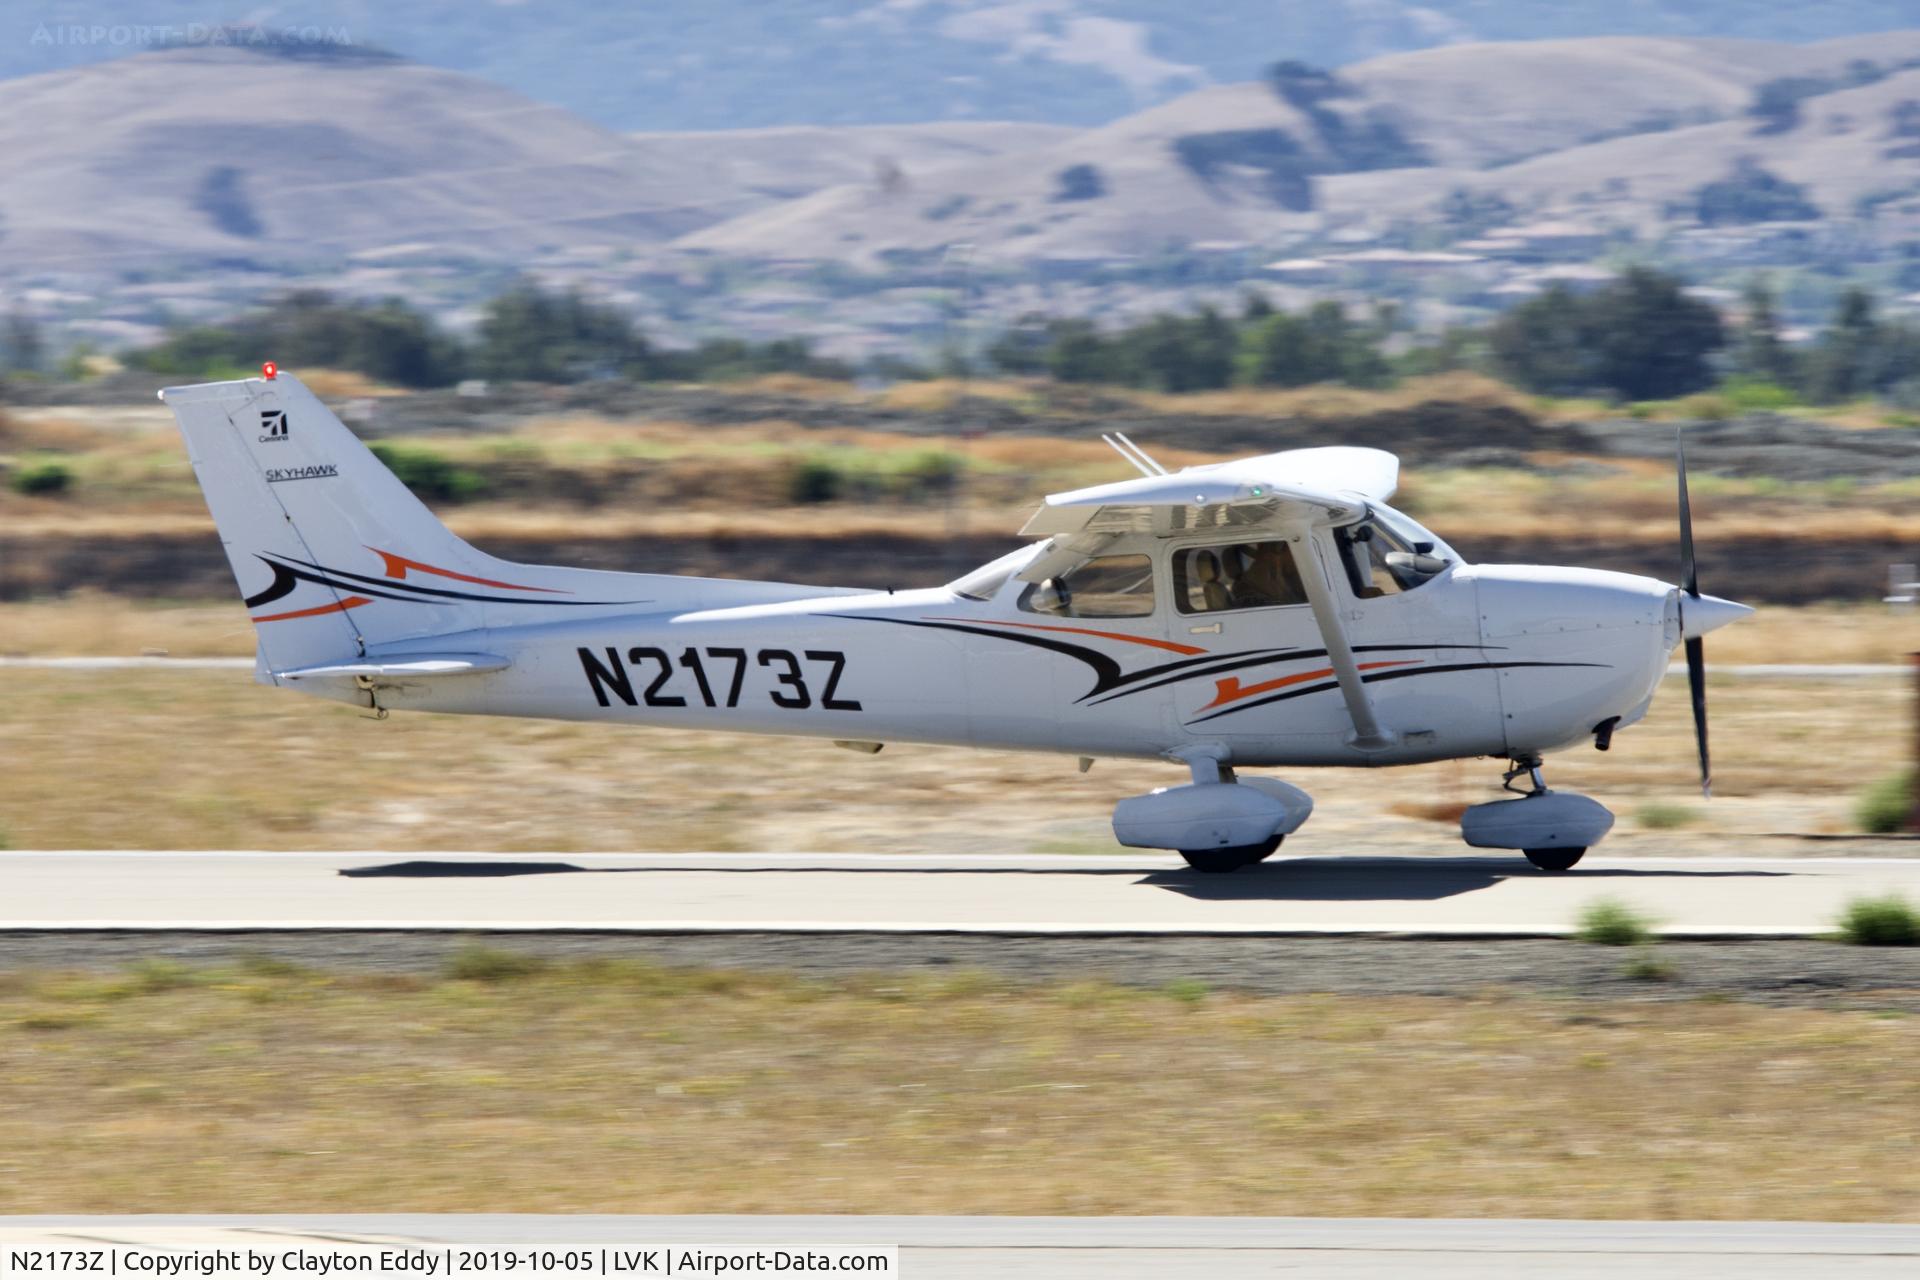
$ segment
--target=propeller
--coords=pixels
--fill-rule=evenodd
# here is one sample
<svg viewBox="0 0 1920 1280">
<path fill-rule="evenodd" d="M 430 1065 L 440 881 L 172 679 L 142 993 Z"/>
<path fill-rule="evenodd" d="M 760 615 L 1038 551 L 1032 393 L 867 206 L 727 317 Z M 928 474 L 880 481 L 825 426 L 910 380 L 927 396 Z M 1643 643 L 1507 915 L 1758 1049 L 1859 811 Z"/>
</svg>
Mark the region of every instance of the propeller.
<svg viewBox="0 0 1920 1280">
<path fill-rule="evenodd" d="M 1686 610 L 1690 601 L 1697 605 L 1703 597 L 1699 591 L 1683 436 L 1676 436 L 1676 450 L 1679 530 L 1682 574 L 1681 588 L 1685 595 L 1681 603 L 1685 654 L 1700 771 L 1700 783 L 1703 797 L 1711 798 L 1711 778 L 1705 676 L 1704 641 L 1702 631 L 1686 625 Z"/>
</svg>

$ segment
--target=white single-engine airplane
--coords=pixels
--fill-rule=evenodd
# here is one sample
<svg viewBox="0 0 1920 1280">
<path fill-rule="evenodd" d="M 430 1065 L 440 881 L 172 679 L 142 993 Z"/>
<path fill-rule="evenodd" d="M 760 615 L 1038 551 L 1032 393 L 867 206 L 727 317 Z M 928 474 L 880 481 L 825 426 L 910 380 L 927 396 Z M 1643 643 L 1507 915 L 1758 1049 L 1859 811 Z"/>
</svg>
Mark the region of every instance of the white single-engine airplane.
<svg viewBox="0 0 1920 1280">
<path fill-rule="evenodd" d="M 1038 540 L 940 588 L 881 591 L 519 565 L 491 557 L 456 537 L 295 378 L 266 365 L 263 377 L 165 389 L 258 634 L 257 680 L 371 708 L 599 721 L 825 738 L 866 753 L 891 740 L 1077 755 L 1166 759 L 1189 769 L 1191 781 L 1120 801 L 1112 823 L 1122 845 L 1177 850 L 1198 870 L 1227 871 L 1265 858 L 1310 816 L 1312 799 L 1295 785 L 1238 771 L 1267 766 L 1388 766 L 1466 757 L 1506 758 L 1509 798 L 1469 808 L 1461 825 L 1468 845 L 1521 850 L 1540 869 L 1567 870 L 1613 825 L 1595 800 L 1545 787 L 1542 756 L 1592 740 L 1599 749 L 1645 714 L 1677 644 L 1686 644 L 1704 789 L 1708 770 L 1701 636 L 1751 610 L 1697 591 L 1682 459 L 1680 522 L 1684 585 L 1589 569 L 1466 564 L 1432 533 L 1386 504 L 1398 481 L 1396 457 L 1367 447 L 1306 448 L 1168 473 L 1122 436 L 1109 440 L 1142 476 L 1051 496 L 1022 532 Z"/>
</svg>

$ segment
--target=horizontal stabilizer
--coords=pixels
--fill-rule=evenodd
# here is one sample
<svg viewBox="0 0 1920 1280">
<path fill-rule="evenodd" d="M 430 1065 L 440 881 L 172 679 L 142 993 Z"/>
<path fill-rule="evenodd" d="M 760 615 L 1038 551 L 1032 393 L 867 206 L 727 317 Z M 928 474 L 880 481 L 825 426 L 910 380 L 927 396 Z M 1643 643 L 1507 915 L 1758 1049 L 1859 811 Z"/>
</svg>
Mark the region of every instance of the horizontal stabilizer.
<svg viewBox="0 0 1920 1280">
<path fill-rule="evenodd" d="M 463 675 L 505 670 L 510 664 L 507 658 L 483 654 L 405 654 L 386 658 L 297 668 L 273 673 L 277 679 L 291 681 L 307 679 L 364 677 L 377 682 Z"/>
</svg>

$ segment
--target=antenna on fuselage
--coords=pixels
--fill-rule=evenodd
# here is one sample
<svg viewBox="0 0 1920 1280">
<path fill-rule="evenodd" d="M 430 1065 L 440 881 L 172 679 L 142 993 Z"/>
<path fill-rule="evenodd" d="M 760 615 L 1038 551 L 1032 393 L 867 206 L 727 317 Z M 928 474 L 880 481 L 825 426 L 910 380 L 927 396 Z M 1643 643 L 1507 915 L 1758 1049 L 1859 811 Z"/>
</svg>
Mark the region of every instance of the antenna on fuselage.
<svg viewBox="0 0 1920 1280">
<path fill-rule="evenodd" d="M 1164 476 L 1169 472 L 1121 432 L 1103 433 L 1100 438 L 1145 476 Z"/>
</svg>

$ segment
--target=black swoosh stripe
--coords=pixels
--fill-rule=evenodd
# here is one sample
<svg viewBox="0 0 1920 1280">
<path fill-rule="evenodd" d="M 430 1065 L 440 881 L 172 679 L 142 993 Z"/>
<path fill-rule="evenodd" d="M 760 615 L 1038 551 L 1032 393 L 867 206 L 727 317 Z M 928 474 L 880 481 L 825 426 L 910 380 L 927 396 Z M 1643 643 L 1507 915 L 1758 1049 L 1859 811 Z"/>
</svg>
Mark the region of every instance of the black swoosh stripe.
<svg viewBox="0 0 1920 1280">
<path fill-rule="evenodd" d="M 248 599 L 249 606 L 279 598 L 292 589 L 291 579 L 297 578 L 347 592 L 375 595 L 388 599 L 427 603 L 442 599 L 465 601 L 568 606 L 590 606 L 650 603 L 646 600 L 561 600 L 485 594 L 458 590 L 426 587 L 403 581 L 337 570 L 291 558 L 257 553 L 257 557 L 275 570 L 276 579 L 261 596 Z M 283 591 L 281 574 L 287 574 L 289 579 Z"/>
<path fill-rule="evenodd" d="M 1295 649 L 1291 650 L 1251 651 L 1252 656 L 1235 656 L 1224 659 L 1218 668 L 1191 670 L 1133 688 L 1110 692 L 1094 701 L 1092 706 L 1177 682 L 1186 678 L 1227 674 L 1233 671 L 1274 663 L 1327 657 L 1326 649 Z M 1465 649 L 1483 651 L 1505 647 L 1461 644 L 1434 644 L 1400 645 L 1377 644 L 1354 646 L 1354 652 L 1416 652 Z M 1143 679 L 1167 669 L 1163 667 L 1137 673 L 1135 679 Z"/>
<path fill-rule="evenodd" d="M 261 591 L 245 598 L 243 603 L 249 609 L 284 598 L 296 588 L 300 576 L 286 566 L 268 560 L 263 556 L 257 556 L 273 570 L 274 576 L 273 581 Z"/>
<path fill-rule="evenodd" d="M 1010 634 L 1004 631 L 960 624 L 854 615 L 827 615 L 844 619 L 954 631 L 999 639 L 1057 652 L 1076 659 L 1090 668 L 1095 673 L 1095 684 L 1082 699 L 1112 688 L 1126 680 L 1117 661 L 1104 653 L 1082 646 L 1039 636 Z"/>
<path fill-rule="evenodd" d="M 1517 661 L 1443 664 L 1361 674 L 1361 681 L 1368 684 L 1389 680 L 1427 675 L 1477 670 L 1493 670 L 1523 668 L 1543 668 L 1604 667 L 1609 664 L 1577 662 Z M 1338 689 L 1338 681 L 1330 681 L 1295 687 L 1261 698 L 1222 709 L 1186 722 L 1189 726 L 1203 723 L 1239 712 L 1321 692 Z"/>
<path fill-rule="evenodd" d="M 858 615 L 830 614 L 835 618 L 954 631 L 1004 640 L 1058 652 L 1082 662 L 1094 672 L 1095 684 L 1074 701 L 1093 706 L 1188 679 L 1223 674 L 1265 664 L 1327 656 L 1325 650 L 1272 649 L 1243 651 L 1235 654 L 1190 657 L 1155 665 L 1130 674 L 1122 673 L 1117 660 L 1102 652 L 1066 641 L 974 625 Z M 1501 646 L 1452 644 L 1396 645 L 1380 644 L 1355 646 L 1355 652 L 1395 652 L 1458 649 L 1484 650 Z"/>
</svg>

